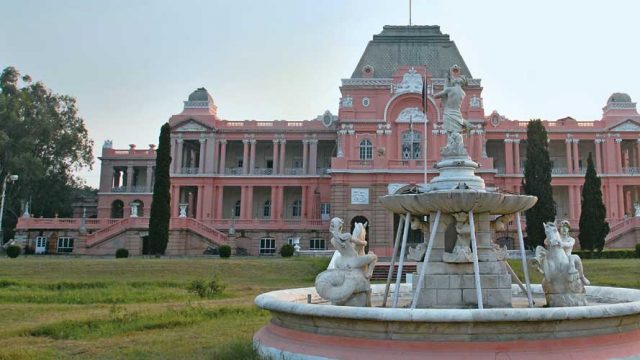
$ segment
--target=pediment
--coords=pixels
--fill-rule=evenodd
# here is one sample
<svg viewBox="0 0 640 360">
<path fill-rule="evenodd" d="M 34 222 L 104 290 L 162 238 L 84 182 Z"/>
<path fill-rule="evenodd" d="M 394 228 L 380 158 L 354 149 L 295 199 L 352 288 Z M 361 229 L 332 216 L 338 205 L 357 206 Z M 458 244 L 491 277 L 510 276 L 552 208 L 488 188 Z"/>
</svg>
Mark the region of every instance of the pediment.
<svg viewBox="0 0 640 360">
<path fill-rule="evenodd" d="M 178 132 L 203 132 L 211 130 L 211 127 L 205 125 L 198 121 L 194 119 L 189 119 L 179 124 L 174 127 L 173 131 Z"/>
<path fill-rule="evenodd" d="M 610 131 L 619 132 L 640 132 L 640 124 L 636 121 L 629 119 L 626 120 L 614 126 L 609 129 Z"/>
</svg>

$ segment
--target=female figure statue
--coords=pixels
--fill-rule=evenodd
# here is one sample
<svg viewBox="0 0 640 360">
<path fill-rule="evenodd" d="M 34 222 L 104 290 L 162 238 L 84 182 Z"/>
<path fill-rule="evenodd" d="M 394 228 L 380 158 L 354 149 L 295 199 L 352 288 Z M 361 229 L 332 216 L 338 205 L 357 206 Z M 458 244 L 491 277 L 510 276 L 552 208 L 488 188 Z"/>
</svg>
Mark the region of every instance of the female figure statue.
<svg viewBox="0 0 640 360">
<path fill-rule="evenodd" d="M 463 88 L 467 85 L 467 81 L 460 73 L 460 69 L 458 65 L 453 65 L 450 70 L 445 81 L 445 85 L 443 91 L 435 94 L 434 98 L 442 98 L 444 105 L 443 120 L 445 129 L 447 133 L 447 145 L 442 151 L 444 155 L 466 155 L 464 148 L 461 133 L 465 129 L 471 129 L 472 125 L 463 119 L 460 108 L 465 95 Z"/>
</svg>

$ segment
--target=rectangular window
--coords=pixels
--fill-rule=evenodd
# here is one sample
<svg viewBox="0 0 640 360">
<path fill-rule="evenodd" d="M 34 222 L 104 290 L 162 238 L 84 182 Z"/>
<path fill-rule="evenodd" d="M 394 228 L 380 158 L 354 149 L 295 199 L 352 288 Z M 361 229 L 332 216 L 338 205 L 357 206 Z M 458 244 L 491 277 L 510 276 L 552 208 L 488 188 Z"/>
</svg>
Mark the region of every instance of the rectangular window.
<svg viewBox="0 0 640 360">
<path fill-rule="evenodd" d="M 329 220 L 330 216 L 330 207 L 331 209 L 330 203 L 321 203 L 320 207 L 320 211 L 321 219 L 324 220 Z"/>
<path fill-rule="evenodd" d="M 273 160 L 267 160 L 266 163 L 266 167 L 269 169 L 273 169 Z"/>
<path fill-rule="evenodd" d="M 57 252 L 60 253 L 71 253 L 73 250 L 74 243 L 74 239 L 70 237 L 61 237 L 58 239 L 57 248 Z"/>
<path fill-rule="evenodd" d="M 275 239 L 273 238 L 261 238 L 260 243 L 259 255 L 270 255 L 275 254 L 276 250 L 275 243 Z"/>
<path fill-rule="evenodd" d="M 312 238 L 314 239 L 310 239 L 310 245 L 309 249 L 312 250 L 326 250 L 326 244 L 325 239 L 319 238 Z"/>
</svg>

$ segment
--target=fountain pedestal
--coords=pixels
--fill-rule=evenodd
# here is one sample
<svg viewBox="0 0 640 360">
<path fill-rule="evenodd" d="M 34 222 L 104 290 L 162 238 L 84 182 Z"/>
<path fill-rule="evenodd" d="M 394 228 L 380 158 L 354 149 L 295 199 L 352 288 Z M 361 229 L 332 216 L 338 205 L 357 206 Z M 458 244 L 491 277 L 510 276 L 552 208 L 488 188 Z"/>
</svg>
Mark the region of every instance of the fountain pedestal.
<svg viewBox="0 0 640 360">
<path fill-rule="evenodd" d="M 451 262 L 452 253 L 456 239 L 455 220 L 452 215 L 445 214 L 441 216 L 428 266 L 420 292 L 417 308 L 474 308 L 478 306 L 475 286 L 473 265 L 471 261 L 463 262 Z M 478 255 L 483 305 L 490 308 L 499 308 L 511 307 L 511 277 L 503 261 L 498 261 L 496 253 L 491 243 L 489 213 L 474 214 L 478 247 Z M 418 273 L 412 290 L 416 290 L 422 263 L 417 265 Z"/>
</svg>

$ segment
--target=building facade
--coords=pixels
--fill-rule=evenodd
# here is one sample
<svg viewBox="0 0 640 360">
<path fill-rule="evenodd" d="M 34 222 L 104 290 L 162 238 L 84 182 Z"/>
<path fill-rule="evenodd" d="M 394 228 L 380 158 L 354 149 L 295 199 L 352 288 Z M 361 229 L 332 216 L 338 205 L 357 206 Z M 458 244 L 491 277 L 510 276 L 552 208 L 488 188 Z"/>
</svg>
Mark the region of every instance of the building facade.
<svg viewBox="0 0 640 360">
<path fill-rule="evenodd" d="M 386 194 L 408 191 L 438 175 L 433 167 L 447 138 L 442 123 L 442 103 L 432 96 L 443 88 L 445 76 L 454 63 L 468 80 L 462 115 L 475 126 L 465 137 L 465 145 L 472 159 L 482 165 L 478 170 L 488 187 L 520 193 L 526 152 L 526 120 L 511 120 L 495 111 L 486 113 L 483 101 L 481 80 L 473 77 L 453 41 L 436 26 L 386 26 L 369 43 L 350 78 L 342 80 L 338 115 L 328 111 L 314 119 L 302 121 L 232 121 L 219 118 L 214 100 L 204 88 L 196 89 L 184 103 L 184 110 L 168 119 L 171 127 L 171 227 L 168 254 L 199 254 L 223 244 L 230 244 L 238 254 L 264 255 L 273 254 L 285 243 L 299 243 L 302 250 L 323 250 L 329 245 L 328 222 L 331 217 L 344 218 L 346 230 L 356 222 L 367 222 L 370 249 L 380 256 L 390 256 L 398 219 L 380 206 L 377 199 Z M 635 209 L 640 199 L 640 118 L 635 104 L 627 94 L 615 93 L 606 101 L 601 118 L 594 121 L 579 121 L 570 117 L 544 122 L 549 138 L 549 149 L 553 167 L 552 184 L 558 219 L 569 219 L 576 232 L 580 213 L 581 192 L 588 153 L 592 154 L 600 177 L 611 230 L 606 246 L 631 247 L 640 240 L 640 220 Z M 46 241 L 49 252 L 58 252 L 59 237 L 74 238 L 73 252 L 83 254 L 113 254 L 118 247 L 126 247 L 135 254 L 144 253 L 154 176 L 155 150 L 152 145 L 142 151 L 131 144 L 129 149 L 117 150 L 107 141 L 101 155 L 101 176 L 96 219 L 51 219 L 21 218 L 18 224 L 19 235 L 24 242 Z M 514 248 L 514 224 L 495 236 L 497 242 Z M 410 241 L 422 241 L 420 233 L 413 233 Z M 426 110 L 423 104 L 423 90 L 427 93 Z"/>
</svg>

